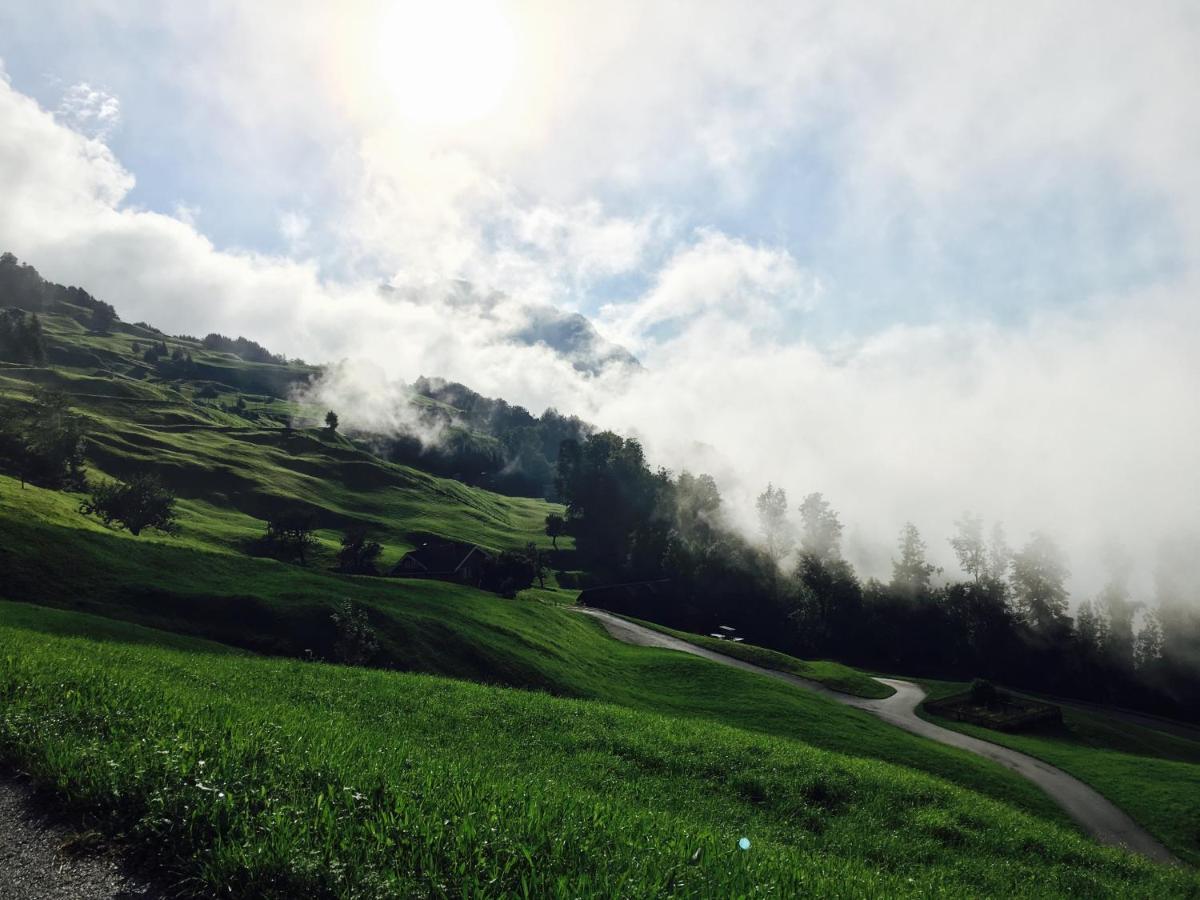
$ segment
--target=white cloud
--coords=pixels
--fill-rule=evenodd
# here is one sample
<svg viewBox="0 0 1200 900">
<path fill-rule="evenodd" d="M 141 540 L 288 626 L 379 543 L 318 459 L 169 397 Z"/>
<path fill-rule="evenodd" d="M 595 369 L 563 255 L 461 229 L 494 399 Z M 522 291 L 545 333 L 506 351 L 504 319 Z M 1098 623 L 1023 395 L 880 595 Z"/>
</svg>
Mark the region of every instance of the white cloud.
<svg viewBox="0 0 1200 900">
<path fill-rule="evenodd" d="M 711 316 L 752 324 L 759 333 L 775 332 L 785 323 L 785 315 L 809 309 L 821 292 L 818 278 L 802 269 L 786 250 L 752 246 L 720 233 L 702 230 L 691 245 L 679 250 L 658 272 L 649 293 L 628 304 L 605 306 L 601 318 L 621 339 L 639 345 L 646 341 L 646 332 L 663 323 L 684 325 L 694 317 Z"/>
<path fill-rule="evenodd" d="M 64 93 L 57 110 L 57 115 L 60 121 L 82 134 L 101 141 L 105 140 L 120 123 L 121 111 L 119 98 L 86 82 L 80 82 L 69 87 Z"/>
<path fill-rule="evenodd" d="M 179 88 L 225 151 L 269 162 L 298 134 L 318 135 L 345 204 L 309 214 L 346 270 L 393 273 L 394 293 L 378 292 L 375 278 L 325 280 L 314 262 L 216 250 L 183 214 L 172 218 L 122 206 L 134 181 L 102 143 L 67 129 L 4 83 L 0 88 L 0 242 L 57 280 L 82 284 L 132 317 L 178 331 L 242 332 L 290 355 L 348 361 L 328 388 L 345 421 L 384 424 L 395 411 L 383 383 L 424 373 L 445 375 L 536 410 L 549 403 L 643 437 L 658 461 L 715 469 L 736 511 L 770 478 L 794 493 L 824 489 L 858 533 L 857 546 L 889 546 L 901 522 L 914 519 L 935 549 L 964 507 L 1007 520 L 1013 537 L 1046 526 L 1068 539 L 1085 586 L 1102 537 L 1115 532 L 1141 551 L 1162 535 L 1195 527 L 1200 427 L 1193 387 L 1200 382 L 1196 255 L 1200 230 L 1200 107 L 1188 101 L 1200 76 L 1196 18 L 1185 3 L 1158 3 L 1133 16 L 1119 3 L 889 6 L 822 2 L 569 5 L 531 2 L 513 7 L 525 45 L 508 106 L 482 126 L 430 136 L 404 127 L 344 63 L 345 31 L 371 15 L 336 17 L 319 6 L 237 5 L 228 34 L 196 47 Z M 892 252 L 921 272 L 961 250 L 967 225 L 1000 221 L 1035 247 L 1045 235 L 1017 212 L 1066 186 L 1085 223 L 1101 222 L 1110 186 L 1154 203 L 1179 237 L 1178 266 L 1153 285 L 1081 297 L 1072 314 L 1048 312 L 1017 330 L 980 320 L 886 329 L 830 348 L 796 336 L 818 296 L 822 315 L 851 301 L 823 271 L 832 257 L 876 267 L 881 303 L 901 304 L 925 285 L 888 280 Z M 648 287 L 629 289 L 603 313 L 610 332 L 645 349 L 650 372 L 585 380 L 544 348 L 514 348 L 507 339 L 528 301 L 577 302 L 603 280 L 645 273 Z M 801 246 L 745 239 L 735 229 L 744 204 L 788 186 L 793 170 L 770 165 L 792 153 L 830 165 L 816 236 Z M 447 277 L 470 278 L 484 298 L 504 290 L 508 302 L 447 301 L 439 287 Z M 142 14 L 169 17 L 181 47 L 196 24 L 185 9 L 145 7 Z M 1103 190 L 1077 191 L 1072 175 L 1093 170 Z M 1085 235 L 1066 251 L 1104 249 Z M 1009 257 L 1011 244 L 969 249 Z M 262 163 L 263 177 L 301 179 Z"/>
</svg>

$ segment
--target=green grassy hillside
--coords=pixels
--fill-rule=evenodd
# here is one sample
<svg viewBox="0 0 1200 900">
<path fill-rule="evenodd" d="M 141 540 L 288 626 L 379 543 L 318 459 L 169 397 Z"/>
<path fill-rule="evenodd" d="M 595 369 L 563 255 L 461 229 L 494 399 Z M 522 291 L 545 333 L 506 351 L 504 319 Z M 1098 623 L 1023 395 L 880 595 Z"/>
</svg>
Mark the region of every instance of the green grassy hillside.
<svg viewBox="0 0 1200 900">
<path fill-rule="evenodd" d="M 1063 726 L 1027 734 L 1010 734 L 931 716 L 927 717 L 944 726 L 1027 753 L 1067 771 L 1108 797 L 1159 839 L 1181 859 L 1193 865 L 1200 865 L 1200 743 L 1088 711 L 1063 707 Z M 927 682 L 931 699 L 965 691 L 968 685 L 951 682 Z"/>
<path fill-rule="evenodd" d="M 1188 895 L 1196 881 L 1090 845 L 1038 789 L 991 762 L 908 735 L 866 714 L 779 682 L 677 653 L 625 646 L 568 606 L 574 595 L 550 584 L 512 600 L 450 583 L 340 575 L 329 568 L 342 528 L 365 524 L 385 547 L 385 567 L 426 533 L 497 548 L 550 543 L 541 530 L 552 503 L 502 496 L 377 458 L 366 441 L 285 423 L 324 414 L 297 406 L 288 391 L 317 371 L 301 364 L 251 363 L 130 324 L 114 335 L 94 335 L 66 314 L 44 316 L 52 367 L 0 365 L 0 407 L 27 405 L 41 385 L 63 390 L 89 425 L 88 466 L 92 479 L 152 470 L 179 494 L 179 536 L 116 532 L 79 513 L 80 495 L 28 486 L 0 474 L 0 599 L 0 631 L 0 755 L 94 812 L 146 852 L 167 852 L 175 874 L 196 887 L 238 883 L 251 895 L 379 896 L 394 894 L 624 895 L 979 894 Z M 317 518 L 321 549 L 305 566 L 252 556 L 247 549 L 279 506 L 308 508 Z M 379 643 L 375 672 L 303 661 L 334 658 L 339 634 L 332 615 L 347 598 L 363 611 Z M 878 687 L 854 669 L 739 648 L 757 661 L 868 694 Z M 160 341 L 193 359 L 181 369 L 145 363 L 132 347 Z M 571 540 L 560 538 L 559 561 L 570 569 Z M 740 835 L 751 837 L 752 851 L 734 850 Z"/>
<path fill-rule="evenodd" d="M 829 660 L 802 660 L 783 653 L 743 642 L 736 642 L 669 628 L 649 621 L 633 619 L 637 623 L 646 627 L 681 639 L 700 647 L 764 667 L 784 672 L 819 683 L 834 690 L 866 698 L 885 698 L 895 693 L 894 689 L 851 667 Z"/>
<path fill-rule="evenodd" d="M 283 428 L 292 416 L 318 421 L 324 410 L 298 408 L 287 396 L 290 387 L 305 383 L 316 371 L 310 367 L 252 363 L 204 350 L 198 342 L 165 337 L 136 326 L 121 325 L 126 333 L 102 336 L 89 333 L 70 316 L 45 314 L 42 318 L 51 357 L 69 363 L 45 368 L 0 364 L 0 400 L 13 407 L 28 402 L 39 386 L 61 390 L 88 421 L 88 462 L 95 476 L 125 477 L 138 469 L 152 469 L 190 505 L 189 540 L 227 547 L 261 535 L 267 514 L 281 507 L 308 509 L 316 516 L 322 539 L 332 547 L 337 531 L 353 525 L 369 527 L 385 547 L 388 562 L 412 547 L 411 535 L 434 534 L 498 549 L 527 543 L 550 544 L 543 532 L 545 515 L 556 507 L 542 501 L 498 495 L 384 461 L 350 439 L 322 428 Z M 151 339 L 192 355 L 195 369 L 159 371 L 142 361 L 132 346 L 148 347 Z M 267 394 L 247 393 L 234 385 L 249 384 L 270 390 Z"/>
<path fill-rule="evenodd" d="M 672 652 L 629 647 L 610 639 L 598 623 L 558 603 L 530 599 L 510 601 L 476 590 L 443 582 L 350 577 L 163 538 L 135 538 L 123 532 L 111 532 L 76 513 L 70 495 L 20 486 L 0 477 L 0 562 L 10 574 L 4 589 L 9 599 L 56 605 L 219 641 L 257 651 L 295 656 L 328 655 L 337 636 L 330 615 L 344 596 L 366 609 L 389 664 L 400 668 L 615 702 L 638 709 L 700 717 L 858 755 L 898 761 L 957 781 L 1061 822 L 1058 810 L 1030 784 L 978 758 L 916 739 L 866 715 L 780 683 Z"/>
<path fill-rule="evenodd" d="M 0 752 L 157 858 L 180 884 L 197 891 L 234 885 L 253 896 L 874 896 L 1195 896 L 1195 878 L 1093 845 L 1066 829 L 908 769 L 706 722 L 436 678 L 208 652 L 206 644 L 183 650 L 147 645 L 144 631 L 109 625 L 101 636 L 72 614 L 6 607 L 0 631 Z M 74 625 L 94 639 L 64 636 Z"/>
</svg>

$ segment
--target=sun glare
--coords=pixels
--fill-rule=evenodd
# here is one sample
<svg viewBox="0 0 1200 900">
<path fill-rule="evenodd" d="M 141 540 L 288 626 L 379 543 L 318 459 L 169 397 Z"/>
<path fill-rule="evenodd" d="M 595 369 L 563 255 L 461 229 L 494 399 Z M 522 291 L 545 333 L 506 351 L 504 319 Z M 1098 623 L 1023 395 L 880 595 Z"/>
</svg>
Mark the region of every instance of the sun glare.
<svg viewBox="0 0 1200 900">
<path fill-rule="evenodd" d="M 376 39 L 376 75 L 401 116 L 425 124 L 459 124 L 486 117 L 501 105 L 511 84 L 516 58 L 514 30 L 497 3 L 486 0 L 433 0 L 429 2 L 403 2 L 388 6 L 382 14 Z"/>
</svg>

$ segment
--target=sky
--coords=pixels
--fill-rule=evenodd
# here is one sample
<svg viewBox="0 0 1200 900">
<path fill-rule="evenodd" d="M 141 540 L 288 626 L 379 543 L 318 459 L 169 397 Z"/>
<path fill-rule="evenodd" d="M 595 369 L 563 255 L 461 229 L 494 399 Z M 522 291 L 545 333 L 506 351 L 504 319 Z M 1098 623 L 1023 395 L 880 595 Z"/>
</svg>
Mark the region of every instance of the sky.
<svg viewBox="0 0 1200 900">
<path fill-rule="evenodd" d="M 538 411 L 550 405 L 642 439 L 655 462 L 717 476 L 733 519 L 753 531 L 752 498 L 770 480 L 799 497 L 822 490 L 847 522 L 847 552 L 866 574 L 886 575 L 900 525 L 916 522 L 938 562 L 953 566 L 946 538 L 965 509 L 1005 523 L 1014 544 L 1045 528 L 1068 549 L 1078 598 L 1097 588 L 1116 542 L 1141 559 L 1144 591 L 1157 544 L 1197 532 L 1200 491 L 1200 310 L 1196 262 L 1200 262 L 1200 11 L 1190 2 L 801 2 L 380 2 L 0 2 L 0 248 L 115 305 L 122 316 L 179 333 L 241 333 L 287 355 L 340 364 L 320 394 L 351 425 L 380 428 L 396 421 L 395 386 L 420 374 L 446 376 Z M 546 349 L 512 342 L 534 302 L 580 312 L 642 359 L 646 371 L 583 376 Z M 447 299 L 450 281 L 466 280 L 487 306 Z"/>
</svg>

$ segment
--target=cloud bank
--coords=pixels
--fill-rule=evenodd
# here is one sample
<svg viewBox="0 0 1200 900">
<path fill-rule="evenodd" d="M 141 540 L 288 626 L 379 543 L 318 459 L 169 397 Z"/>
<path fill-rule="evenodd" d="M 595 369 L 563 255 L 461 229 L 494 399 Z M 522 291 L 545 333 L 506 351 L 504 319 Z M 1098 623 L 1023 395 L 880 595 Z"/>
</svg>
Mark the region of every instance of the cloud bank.
<svg viewBox="0 0 1200 900">
<path fill-rule="evenodd" d="M 123 313 L 178 333 L 239 332 L 292 356 L 344 362 L 323 394 L 349 425 L 397 426 L 396 384 L 423 374 L 444 376 L 538 411 L 550 405 L 642 438 L 656 462 L 713 472 L 735 517 L 750 529 L 753 496 L 770 480 L 799 496 L 821 489 L 847 521 L 850 556 L 869 574 L 887 574 L 894 536 L 906 519 L 918 524 L 942 564 L 952 563 L 944 538 L 965 508 L 1004 521 L 1013 540 L 1044 527 L 1065 542 L 1081 595 L 1098 586 L 1107 542 L 1117 538 L 1145 562 L 1161 539 L 1197 532 L 1200 324 L 1195 249 L 1200 243 L 1200 109 L 1186 100 L 1200 77 L 1200 26 L 1186 4 L 1159 3 L 1134 15 L 1118 4 L 1017 4 L 986 10 L 925 3 L 902 11 L 857 4 L 762 4 L 750 12 L 719 3 L 607 6 L 604 13 L 529 2 L 508 7 L 528 57 L 493 119 L 464 128 L 416 128 L 396 117 L 348 60 L 358 38 L 316 5 L 273 20 L 267 5 L 230 9 L 230 26 L 197 52 L 179 96 L 201 98 L 221 141 L 267 159 L 287 155 L 276 143 L 306 130 L 318 135 L 322 179 L 339 201 L 322 207 L 276 172 L 288 201 L 272 214 L 283 241 L 273 253 L 217 247 L 201 230 L 209 213 L 155 211 L 133 203 L 134 177 L 111 150 L 137 105 L 79 84 L 53 113 L 6 81 L 0 82 L 0 242 L 50 278 L 83 285 Z M 547 347 L 516 341 L 536 303 L 589 311 L 605 335 L 635 350 L 647 368 L 585 375 Z M 273 69 L 239 51 L 272 20 Z M 454 279 L 466 280 L 487 304 L 455 297 Z"/>
</svg>

